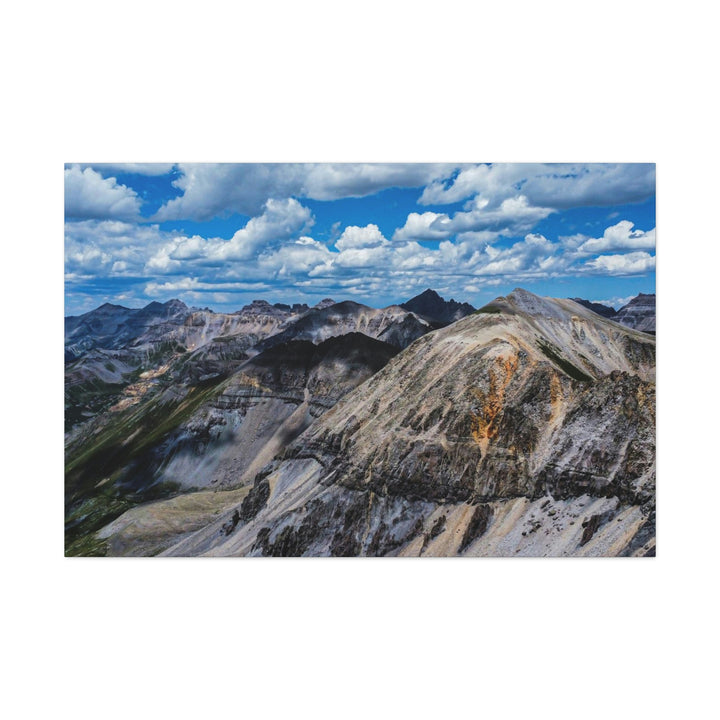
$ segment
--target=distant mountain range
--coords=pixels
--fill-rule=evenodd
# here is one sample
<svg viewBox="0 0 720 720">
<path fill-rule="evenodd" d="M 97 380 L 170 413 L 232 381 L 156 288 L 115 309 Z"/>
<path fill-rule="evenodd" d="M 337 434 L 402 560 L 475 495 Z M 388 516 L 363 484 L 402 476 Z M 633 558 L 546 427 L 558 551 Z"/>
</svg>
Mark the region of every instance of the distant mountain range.
<svg viewBox="0 0 720 720">
<path fill-rule="evenodd" d="M 643 294 L 641 293 L 627 304 L 620 309 L 614 319 L 624 325 L 648 333 L 654 334 L 656 330 L 656 299 L 655 294 Z"/>
<path fill-rule="evenodd" d="M 570 298 L 575 302 L 582 305 L 587 308 L 600 315 L 607 318 L 613 318 L 617 315 L 617 311 L 612 307 L 599 303 L 592 302 L 581 298 Z"/>
<path fill-rule="evenodd" d="M 73 555 L 635 555 L 655 554 L 655 379 L 655 295 L 640 295 L 618 311 L 580 299 L 550 299 L 519 289 L 479 309 L 426 291 L 404 303 L 378 309 L 350 301 L 325 300 L 314 307 L 256 301 L 231 314 L 190 307 L 176 299 L 135 310 L 107 304 L 78 317 L 68 317 L 65 324 L 66 498 L 66 553 Z"/>
<path fill-rule="evenodd" d="M 647 333 L 654 334 L 656 321 L 655 294 L 645 294 L 641 293 L 617 311 L 612 307 L 578 298 L 571 299 L 602 316 L 613 320 L 627 326 Z"/>
</svg>

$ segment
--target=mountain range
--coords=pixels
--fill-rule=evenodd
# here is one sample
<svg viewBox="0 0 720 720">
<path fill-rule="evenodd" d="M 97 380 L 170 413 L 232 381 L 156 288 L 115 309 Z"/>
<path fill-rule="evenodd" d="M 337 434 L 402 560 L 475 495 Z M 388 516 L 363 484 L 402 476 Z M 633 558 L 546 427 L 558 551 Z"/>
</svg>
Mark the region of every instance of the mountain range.
<svg viewBox="0 0 720 720">
<path fill-rule="evenodd" d="M 655 322 L 656 316 L 655 295 L 641 293 L 617 311 L 613 308 L 601 303 L 592 302 L 579 298 L 571 299 L 598 314 L 632 328 L 651 334 L 655 334 Z"/>
<path fill-rule="evenodd" d="M 581 300 L 543 298 L 519 288 L 477 310 L 428 290 L 403 304 L 377 309 L 350 301 L 287 305 L 255 301 L 233 314 L 190 308 L 177 299 L 136 310 L 106 304 L 82 316 L 65 318 L 66 467 L 65 471 L 66 555 L 344 555 L 481 556 L 654 555 L 655 547 L 655 296 L 640 295 L 618 311 Z"/>
</svg>

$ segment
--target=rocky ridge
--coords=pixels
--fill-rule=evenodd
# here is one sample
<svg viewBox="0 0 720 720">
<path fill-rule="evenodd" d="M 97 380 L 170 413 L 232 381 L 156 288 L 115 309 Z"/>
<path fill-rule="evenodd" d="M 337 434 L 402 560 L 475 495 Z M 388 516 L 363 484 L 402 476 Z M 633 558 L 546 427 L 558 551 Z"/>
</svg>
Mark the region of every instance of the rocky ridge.
<svg viewBox="0 0 720 720">
<path fill-rule="evenodd" d="M 66 496 L 71 554 L 278 555 L 638 555 L 654 554 L 654 338 L 602 317 L 574 301 L 543 298 L 519 289 L 446 328 L 431 333 L 431 323 L 396 305 L 379 310 L 357 304 L 326 301 L 294 315 L 301 307 L 255 301 L 237 313 L 225 315 L 189 309 L 180 322 L 181 307 L 150 308 L 144 330 L 119 348 L 90 348 L 67 366 L 67 377 L 79 379 L 65 391 L 84 393 L 90 376 L 114 389 L 113 405 L 86 406 L 87 418 L 67 436 Z M 111 338 L 126 323 L 104 318 L 98 328 Z M 138 364 L 138 347 L 146 357 L 156 349 L 151 366 Z M 177 349 L 156 352 L 170 334 Z M 106 315 L 120 314 L 116 306 L 101 310 Z"/>
<path fill-rule="evenodd" d="M 482 555 L 649 554 L 654 553 L 654 339 L 604 319 L 568 300 L 549 300 L 518 290 L 454 325 L 421 338 L 314 423 L 258 475 L 238 512 L 241 518 L 231 534 L 218 534 L 214 523 L 168 548 L 167 554 L 331 555 L 444 554 Z"/>
<path fill-rule="evenodd" d="M 438 293 L 431 289 L 427 289 L 422 293 L 399 305 L 404 309 L 414 313 L 436 327 L 442 327 L 473 313 L 476 309 L 468 303 L 460 303 L 452 299 L 445 301 Z"/>
<path fill-rule="evenodd" d="M 619 310 L 614 319 L 618 322 L 634 329 L 645 332 L 654 334 L 656 327 L 656 301 L 655 294 L 645 294 L 641 293 Z"/>
<path fill-rule="evenodd" d="M 216 499 L 220 503 L 253 480 L 255 473 L 339 399 L 370 376 L 398 352 L 397 348 L 359 333 L 351 333 L 316 344 L 306 341 L 291 341 L 273 347 L 252 357 L 215 358 L 224 371 L 197 378 L 197 366 L 208 370 L 207 356 L 198 361 L 197 352 L 180 358 L 146 380 L 147 387 L 83 424 L 66 442 L 66 498 L 70 547 L 80 552 L 87 548 L 81 541 L 96 527 L 111 520 L 124 507 L 130 508 L 154 498 L 207 488 L 224 489 Z M 113 549 L 144 554 L 150 547 L 141 539 L 130 547 L 114 542 Z"/>
<path fill-rule="evenodd" d="M 252 348 L 265 338 L 278 332 L 308 309 L 306 305 L 297 305 L 290 309 L 278 308 L 260 299 L 234 313 L 216 313 L 210 310 L 191 309 L 177 299 L 163 304 L 155 302 L 137 310 L 107 304 L 82 316 L 66 318 L 65 352 L 66 364 L 65 368 L 66 432 L 73 432 L 74 425 L 85 421 L 114 406 L 129 394 L 136 400 L 159 376 L 155 371 L 160 367 L 171 371 L 166 379 L 178 382 L 199 382 L 230 373 L 253 353 Z"/>
<path fill-rule="evenodd" d="M 606 318 L 612 318 L 616 315 L 617 311 L 613 308 L 607 305 L 600 303 L 593 302 L 580 298 L 569 298 L 579 304 Z"/>
<path fill-rule="evenodd" d="M 359 332 L 399 348 L 407 347 L 412 342 L 432 329 L 428 322 L 397 305 L 376 309 L 350 300 L 329 305 L 322 303 L 289 324 L 284 330 L 273 335 L 258 344 L 258 349 L 266 349 L 274 345 L 293 340 L 305 340 L 315 343 L 353 332 Z"/>
</svg>

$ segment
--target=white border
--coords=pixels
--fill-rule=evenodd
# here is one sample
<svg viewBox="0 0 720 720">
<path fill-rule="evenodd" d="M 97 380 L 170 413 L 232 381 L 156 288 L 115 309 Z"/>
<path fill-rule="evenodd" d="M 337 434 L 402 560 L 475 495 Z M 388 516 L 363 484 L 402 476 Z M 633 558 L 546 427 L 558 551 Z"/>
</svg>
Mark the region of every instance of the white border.
<svg viewBox="0 0 720 720">
<path fill-rule="evenodd" d="M 5 632 L 9 716 L 36 717 L 64 711 L 76 717 L 216 717 L 221 712 L 256 717 L 449 717 L 467 713 L 542 718 L 674 715 L 707 717 L 717 625 L 710 582 L 714 580 L 718 474 L 707 450 L 714 449 L 717 405 L 714 361 L 717 255 L 711 211 L 716 206 L 715 24 L 698 1 L 665 10 L 657 3 L 426 3 L 171 4 L 128 1 L 117 6 L 77 2 L 13 6 L 4 24 L 3 65 L 8 72 L 4 115 L 9 161 L 3 172 L 5 342 L 2 377 L 11 402 L 4 405 L 9 466 L 4 474 Z M 333 160 L 438 161 L 637 161 L 658 163 L 659 557 L 653 561 L 103 561 L 62 559 L 61 327 L 62 323 L 62 166 L 65 161 Z"/>
</svg>

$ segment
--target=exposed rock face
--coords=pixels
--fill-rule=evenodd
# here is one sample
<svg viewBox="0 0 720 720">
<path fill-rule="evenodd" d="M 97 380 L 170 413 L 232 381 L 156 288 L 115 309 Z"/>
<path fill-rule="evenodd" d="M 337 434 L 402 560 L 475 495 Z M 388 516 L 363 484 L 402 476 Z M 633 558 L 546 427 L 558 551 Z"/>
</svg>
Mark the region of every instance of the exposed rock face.
<svg viewBox="0 0 720 720">
<path fill-rule="evenodd" d="M 428 289 L 419 295 L 404 303 L 400 307 L 416 314 L 431 323 L 436 327 L 442 327 L 473 313 L 476 309 L 470 304 L 457 302 L 453 299 L 446 301 L 435 291 Z"/>
<path fill-rule="evenodd" d="M 613 318 L 618 313 L 615 309 L 609 306 L 599 303 L 592 302 L 581 298 L 570 298 L 575 302 L 606 318 Z"/>
<path fill-rule="evenodd" d="M 77 543 L 105 519 L 105 524 L 125 508 L 165 495 L 208 487 L 224 489 L 215 500 L 222 509 L 236 489 L 249 488 L 256 474 L 316 419 L 343 396 L 379 369 L 398 352 L 397 348 L 357 333 L 329 339 L 317 346 L 307 341 L 292 341 L 274 347 L 249 359 L 239 350 L 237 356 L 232 354 L 245 335 L 205 344 L 196 352 L 182 357 L 149 382 L 137 402 L 117 403 L 116 408 L 95 418 L 69 437 L 66 452 L 66 498 L 69 520 L 69 541 L 71 548 L 86 547 Z M 110 547 L 124 554 L 143 554 L 150 548 L 165 548 L 173 534 L 162 522 L 162 538 L 146 537 L 134 524 L 120 540 L 109 534 Z M 183 504 L 172 498 L 167 506 L 153 502 L 148 511 L 151 518 L 171 516 L 173 526 L 186 533 L 199 521 L 193 503 Z M 138 511 L 131 516 L 152 527 L 151 536 L 159 529 L 156 521 Z M 183 526 L 178 517 L 178 507 L 189 507 L 188 524 Z M 225 344 L 231 346 L 226 355 L 217 354 Z M 210 369 L 222 369 L 219 374 L 200 374 Z M 202 503 L 204 518 L 210 501 Z"/>
<path fill-rule="evenodd" d="M 287 311 L 291 311 L 298 314 L 303 313 L 310 309 L 308 305 L 304 304 L 296 303 L 292 305 L 281 303 L 277 303 L 273 304 L 274 309 L 275 308 Z"/>
<path fill-rule="evenodd" d="M 240 522 L 229 537 L 212 524 L 186 537 L 168 550 L 167 554 L 332 555 L 452 554 L 479 555 L 639 555 L 654 553 L 655 446 L 654 339 L 605 319 L 569 300 L 550 300 L 518 289 L 474 315 L 418 340 L 320 418 L 261 471 L 252 517 Z"/>
<path fill-rule="evenodd" d="M 243 376 L 252 376 L 260 387 L 271 387 L 274 393 L 291 394 L 295 392 L 298 400 L 302 400 L 303 391 L 307 388 L 310 392 L 313 401 L 321 403 L 326 407 L 331 407 L 350 390 L 363 382 L 383 367 L 399 352 L 398 348 L 360 333 L 350 333 L 330 338 L 317 345 L 307 341 L 295 340 L 273 346 L 250 360 L 243 368 Z"/>
<path fill-rule="evenodd" d="M 266 349 L 275 345 L 292 340 L 306 340 L 317 344 L 330 338 L 354 332 L 358 332 L 400 348 L 406 347 L 419 337 L 432 329 L 428 323 L 398 306 L 392 306 L 382 309 L 375 309 L 349 300 L 322 307 L 318 306 L 312 309 L 288 325 L 286 329 L 269 337 L 258 345 L 258 349 Z"/>
<path fill-rule="evenodd" d="M 70 316 L 65 319 L 65 335 L 66 359 L 75 359 L 88 350 L 97 347 L 117 349 L 128 344 L 153 328 L 165 331 L 167 327 L 182 324 L 191 311 L 180 300 L 172 300 L 163 304 L 154 301 L 143 308 L 134 310 L 107 303 L 96 309 L 80 316 Z"/>
<path fill-rule="evenodd" d="M 122 349 L 118 350 L 89 349 L 81 358 L 66 367 L 65 380 L 65 430 L 69 433 L 76 424 L 84 422 L 115 403 L 129 384 L 139 376 L 140 360 L 135 354 Z"/>
<path fill-rule="evenodd" d="M 249 357 L 248 351 L 257 343 L 260 338 L 259 334 L 249 333 L 239 333 L 235 335 L 220 335 L 209 341 L 201 343 L 198 349 L 184 355 L 174 363 L 171 376 L 179 382 L 185 383 L 202 382 L 214 377 L 225 376 L 231 374 L 241 366 Z"/>
<path fill-rule="evenodd" d="M 281 329 L 289 321 L 294 319 L 307 310 L 306 304 L 286 309 L 275 307 L 264 301 L 255 301 L 236 313 L 215 313 L 209 310 L 192 310 L 179 300 L 171 300 L 164 304 L 153 302 L 143 308 L 135 310 L 107 304 L 82 316 L 66 318 L 65 327 L 66 362 L 75 360 L 93 348 L 133 350 L 146 361 L 161 354 L 168 348 L 179 346 L 185 349 L 193 350 L 220 336 L 244 334 L 255 336 L 255 342 Z"/>
<path fill-rule="evenodd" d="M 306 304 L 292 306 L 281 304 L 276 304 L 272 305 L 263 299 L 258 300 L 253 300 L 250 304 L 245 306 L 240 310 L 232 314 L 234 315 L 255 316 L 284 318 L 293 312 L 294 307 L 296 312 L 305 312 L 308 308 Z"/>
<path fill-rule="evenodd" d="M 330 298 L 325 298 L 313 307 L 313 309 L 320 310 L 331 306 L 337 304 L 334 300 Z"/>
<path fill-rule="evenodd" d="M 66 436 L 67 541 L 71 554 L 270 555 L 466 555 L 471 556 L 654 555 L 655 547 L 655 338 L 610 320 L 573 301 L 542 298 L 520 289 L 439 330 L 398 305 L 379 310 L 349 302 L 311 308 L 254 302 L 232 315 L 185 309 L 178 304 L 151 304 L 139 319 L 115 305 L 98 309 L 95 319 L 69 319 L 69 333 L 90 338 L 90 345 L 67 368 L 66 396 L 83 421 Z M 117 349 L 112 343 L 141 329 Z"/>
<path fill-rule="evenodd" d="M 622 324 L 637 330 L 654 334 L 656 327 L 656 298 L 655 294 L 641 294 L 620 309 L 614 319 L 618 322 Z"/>
<path fill-rule="evenodd" d="M 157 458 L 157 480 L 176 483 L 184 487 L 235 486 L 251 482 L 258 471 L 337 401 L 380 369 L 399 351 L 395 348 L 357 332 L 340 337 L 331 338 L 317 346 L 307 341 L 291 341 L 271 348 L 247 361 L 221 385 L 220 390 L 208 403 L 202 406 L 163 443 L 162 457 Z"/>
<path fill-rule="evenodd" d="M 263 339 L 282 330 L 286 325 L 308 309 L 305 304 L 281 309 L 264 301 L 255 301 L 236 313 L 215 313 L 210 310 L 191 310 L 177 299 L 163 304 L 155 302 L 138 311 L 107 304 L 82 316 L 66 318 L 66 431 L 72 431 L 74 426 L 117 404 L 134 384 L 143 379 L 143 372 L 155 373 L 160 366 L 171 370 L 167 378 L 182 383 L 197 382 L 230 374 L 254 353 L 251 349 Z"/>
</svg>

